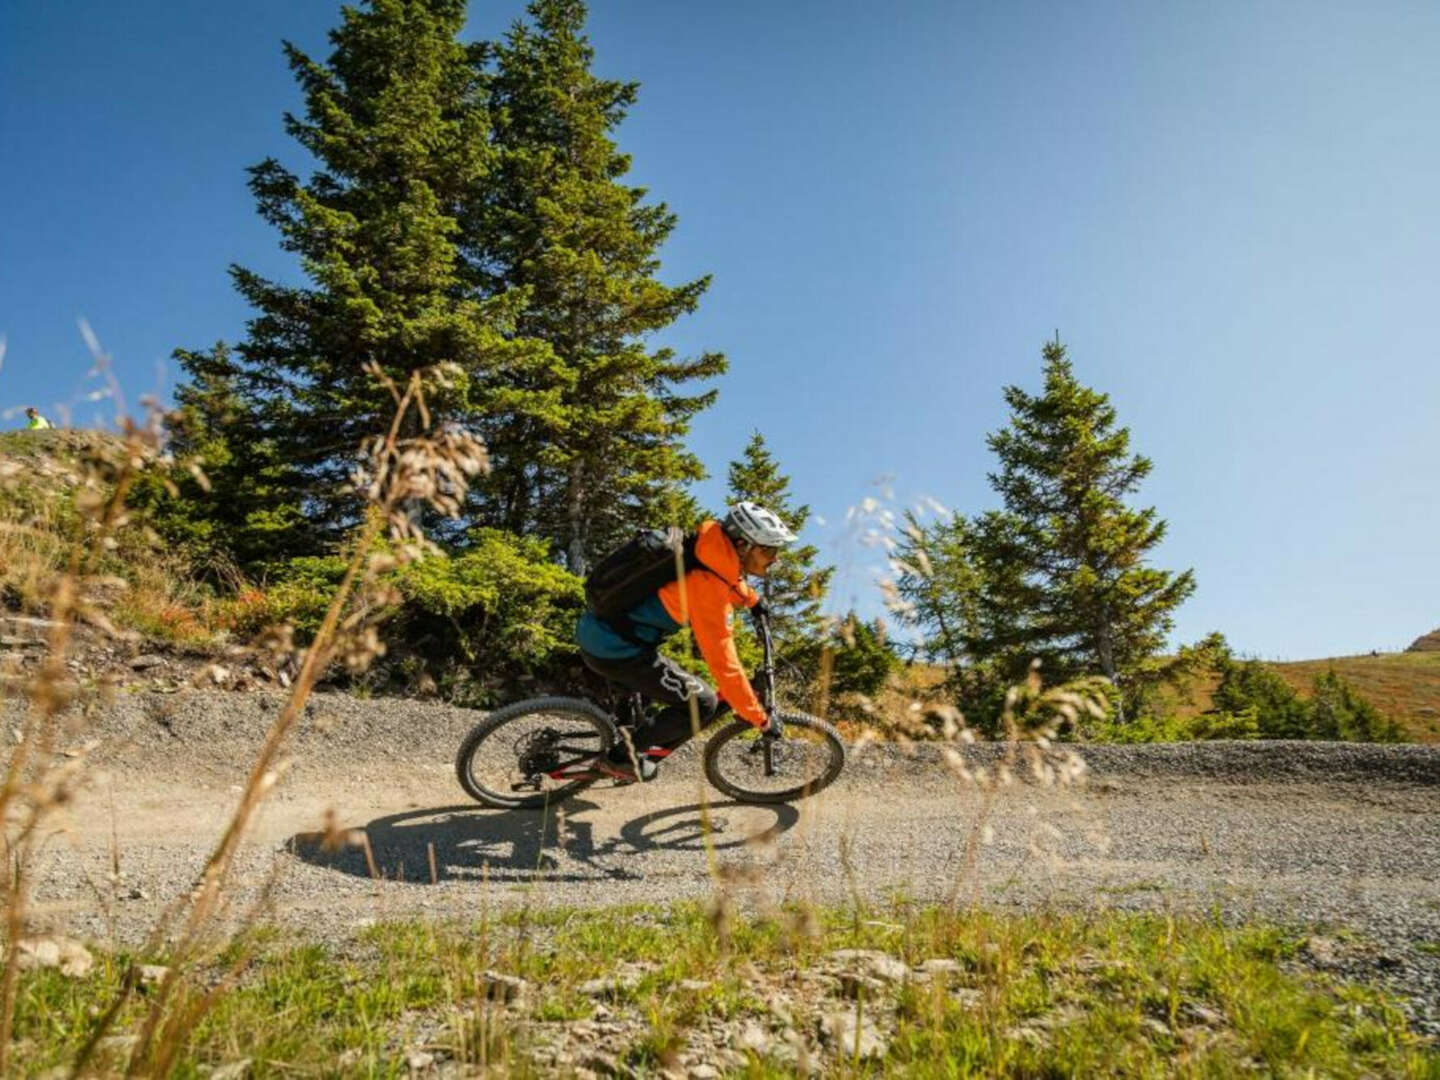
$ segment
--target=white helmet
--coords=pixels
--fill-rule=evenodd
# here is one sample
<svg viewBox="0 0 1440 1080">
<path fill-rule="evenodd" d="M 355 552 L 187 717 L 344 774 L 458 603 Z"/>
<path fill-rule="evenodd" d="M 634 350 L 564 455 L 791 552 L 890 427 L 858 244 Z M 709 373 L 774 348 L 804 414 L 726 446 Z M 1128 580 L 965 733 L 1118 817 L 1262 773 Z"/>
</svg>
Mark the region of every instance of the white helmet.
<svg viewBox="0 0 1440 1080">
<path fill-rule="evenodd" d="M 752 502 L 742 501 L 730 507 L 722 523 L 723 530 L 733 539 L 742 539 L 759 546 L 778 548 L 794 541 L 798 537 L 774 513 Z"/>
</svg>

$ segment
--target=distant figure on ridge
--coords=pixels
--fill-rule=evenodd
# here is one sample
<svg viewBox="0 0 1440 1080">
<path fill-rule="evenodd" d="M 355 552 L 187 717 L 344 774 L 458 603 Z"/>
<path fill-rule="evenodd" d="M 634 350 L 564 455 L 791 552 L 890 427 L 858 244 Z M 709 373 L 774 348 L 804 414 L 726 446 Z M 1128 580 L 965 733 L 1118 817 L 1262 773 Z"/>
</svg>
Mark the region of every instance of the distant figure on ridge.
<svg viewBox="0 0 1440 1080">
<path fill-rule="evenodd" d="M 52 429 L 53 425 L 45 418 L 41 415 L 35 407 L 31 406 L 26 408 L 25 412 L 28 419 L 27 430 L 45 430 Z"/>
</svg>

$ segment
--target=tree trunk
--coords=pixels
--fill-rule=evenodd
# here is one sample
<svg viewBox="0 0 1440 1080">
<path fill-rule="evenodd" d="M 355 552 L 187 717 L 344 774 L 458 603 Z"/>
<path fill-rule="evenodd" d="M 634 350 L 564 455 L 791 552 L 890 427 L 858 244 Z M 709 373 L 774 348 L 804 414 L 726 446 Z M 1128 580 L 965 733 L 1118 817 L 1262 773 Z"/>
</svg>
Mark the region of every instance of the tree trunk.
<svg viewBox="0 0 1440 1080">
<path fill-rule="evenodd" d="M 569 535 L 567 550 L 568 569 L 577 576 L 584 577 L 588 570 L 586 555 L 586 528 L 582 462 L 578 458 L 570 463 L 568 478 L 567 520 Z"/>
<path fill-rule="evenodd" d="M 1116 718 L 1119 723 L 1125 723 L 1125 716 L 1123 694 L 1120 694 L 1114 657 L 1113 631 L 1110 622 L 1110 609 L 1108 601 L 1102 603 L 1100 620 L 1096 630 L 1097 649 L 1103 674 L 1116 686 Z"/>
</svg>

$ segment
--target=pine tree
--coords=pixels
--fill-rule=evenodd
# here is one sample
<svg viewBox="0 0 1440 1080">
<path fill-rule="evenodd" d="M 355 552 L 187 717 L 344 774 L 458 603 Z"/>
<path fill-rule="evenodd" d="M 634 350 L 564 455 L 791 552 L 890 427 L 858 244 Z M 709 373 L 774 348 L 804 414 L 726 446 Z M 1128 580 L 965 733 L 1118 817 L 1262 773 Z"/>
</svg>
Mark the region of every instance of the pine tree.
<svg viewBox="0 0 1440 1080">
<path fill-rule="evenodd" d="M 891 562 L 896 575 L 891 607 L 916 636 L 917 653 L 945 670 L 943 689 L 973 728 L 990 735 L 1000 735 L 1002 709 L 1006 689 L 1016 676 L 1005 656 L 993 653 L 998 635 L 1012 623 L 999 617 L 990 583 L 993 577 L 1004 581 L 1006 569 L 990 567 L 984 558 L 977 523 L 958 513 L 925 524 L 913 513 L 906 515 Z"/>
<path fill-rule="evenodd" d="M 1133 510 L 1125 502 L 1151 470 L 1150 460 L 1130 453 L 1128 429 L 1115 427 L 1116 413 L 1107 396 L 1079 384 L 1059 340 L 1044 347 L 1044 391 L 1036 397 L 1013 385 L 1004 390 L 1012 414 L 1008 427 L 990 435 L 987 444 L 999 459 L 1000 470 L 989 477 L 1005 508 L 984 516 L 976 536 L 987 598 L 986 629 L 976 644 L 979 653 L 1007 660 L 1013 678 L 1033 656 L 1040 658 L 1048 682 L 1096 672 L 1109 677 L 1123 692 L 1128 683 L 1156 677 L 1174 611 L 1195 589 L 1193 571 L 1173 573 L 1146 566 L 1146 556 L 1164 537 L 1166 526 L 1153 509 Z"/>
<path fill-rule="evenodd" d="M 164 500 L 156 490 L 146 501 L 150 521 L 170 542 L 184 545 L 196 559 L 197 565 L 218 568 L 236 564 L 247 567 L 304 553 L 311 538 L 310 526 L 294 493 L 295 469 L 277 456 L 273 442 L 234 437 L 248 418 L 247 404 L 236 389 L 236 369 L 230 349 L 222 341 L 205 353 L 183 353 L 190 379 L 178 386 L 175 394 L 178 407 L 170 422 L 170 449 L 177 462 L 200 465 L 198 475 L 181 465 L 174 470 L 173 482 L 181 497 Z"/>
<path fill-rule="evenodd" d="M 501 291 L 480 299 L 480 281 L 460 248 L 470 246 L 458 223 L 493 167 L 483 68 L 485 49 L 456 41 L 465 17 L 463 0 L 372 0 L 361 7 L 345 7 L 324 65 L 286 42 L 285 52 L 306 99 L 304 119 L 286 114 L 286 130 L 321 166 L 305 183 L 273 157 L 248 170 L 261 216 L 280 231 L 282 247 L 298 255 L 310 284 L 299 286 L 270 281 L 240 266 L 230 268 L 237 289 L 258 312 L 236 351 L 176 352 L 201 396 L 222 387 L 235 420 L 225 437 L 235 452 L 212 463 L 219 501 L 228 499 L 250 541 L 268 546 L 273 556 L 323 545 L 352 523 L 359 503 L 347 486 L 360 440 L 383 429 L 395 406 L 390 395 L 364 368 L 373 363 L 401 385 L 414 370 L 444 363 L 459 365 L 453 387 L 428 399 L 435 422 L 462 421 L 491 407 L 476 395 L 492 370 L 544 352 L 512 334 L 517 302 Z M 269 464 L 265 483 L 257 486 L 248 472 L 257 454 Z"/>
<path fill-rule="evenodd" d="M 919 634 L 918 649 L 927 660 L 957 669 L 975 664 L 974 643 L 979 637 L 984 584 L 973 550 L 972 526 L 962 514 L 954 513 L 950 517 L 925 524 L 913 513 L 907 513 L 891 563 L 896 573 L 894 606 L 907 625 Z"/>
<path fill-rule="evenodd" d="M 599 79 L 590 71 L 594 53 L 583 32 L 587 8 L 577 0 L 535 0 L 527 7 L 531 24 L 517 23 L 496 50 L 491 99 L 500 171 L 469 212 L 478 225 L 466 231 L 485 239 L 471 259 L 488 293 L 524 290 L 529 304 L 516 321 L 516 334 L 549 343 L 550 357 L 518 373 L 502 372 L 493 399 L 504 404 L 485 428 L 494 468 L 480 516 L 510 529 L 541 534 L 556 545 L 575 574 L 637 525 L 654 523 L 686 484 L 703 476 L 700 462 L 681 445 L 693 415 L 713 402 L 714 391 L 683 396 L 677 387 L 724 372 L 725 359 L 714 352 L 684 361 L 667 349 L 650 349 L 643 339 L 694 309 L 709 283 L 708 277 L 672 287 L 658 281 L 658 251 L 677 221 L 663 203 L 645 203 L 646 190 L 621 183 L 631 163 L 610 137 L 636 98 L 636 84 Z"/>
<path fill-rule="evenodd" d="M 813 545 L 805 544 L 784 549 L 761 584 L 760 592 L 772 616 L 772 627 L 780 654 L 793 653 L 802 645 L 819 641 L 824 633 L 822 610 L 826 591 L 835 568 L 815 566 L 818 550 Z M 730 463 L 727 475 L 730 502 L 752 501 L 774 512 L 795 532 L 800 532 L 811 516 L 809 505 L 791 506 L 790 478 L 782 473 L 760 432 L 754 431 L 741 458 Z"/>
</svg>

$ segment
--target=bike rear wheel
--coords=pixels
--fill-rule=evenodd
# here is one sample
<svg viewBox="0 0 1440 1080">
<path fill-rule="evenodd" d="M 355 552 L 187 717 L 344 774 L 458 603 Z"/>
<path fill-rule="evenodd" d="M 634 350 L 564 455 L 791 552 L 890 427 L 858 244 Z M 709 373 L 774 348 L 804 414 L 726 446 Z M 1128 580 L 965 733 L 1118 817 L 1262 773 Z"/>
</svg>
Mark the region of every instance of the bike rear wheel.
<svg viewBox="0 0 1440 1080">
<path fill-rule="evenodd" d="M 844 743 L 836 729 L 824 720 L 803 714 L 781 712 L 785 737 L 767 741 L 751 724 L 737 719 L 708 738 L 704 754 L 704 768 L 708 781 L 727 796 L 741 801 L 761 803 L 789 802 L 815 794 L 831 784 L 841 773 L 847 756 Z"/>
<path fill-rule="evenodd" d="M 496 808 L 542 808 L 564 800 L 593 783 L 597 777 L 583 769 L 583 763 L 609 751 L 618 736 L 612 719 L 596 705 L 584 699 L 555 697 L 525 700 L 494 711 L 472 729 L 463 741 L 456 758 L 457 779 L 466 792 L 481 803 Z"/>
</svg>

